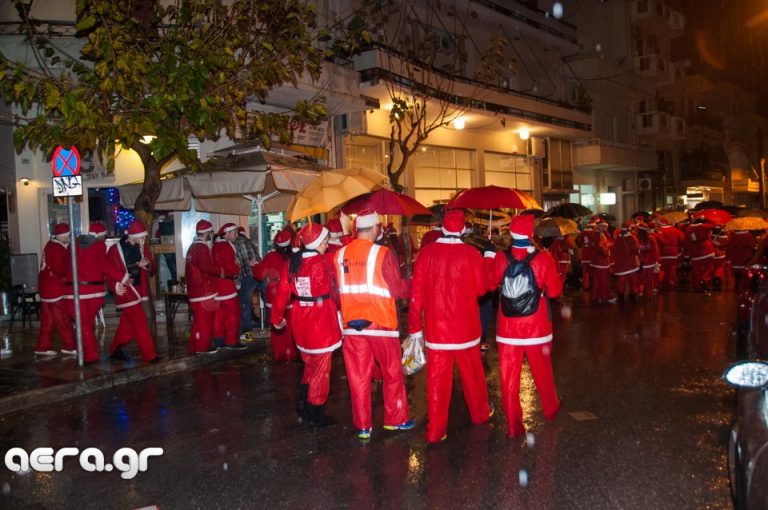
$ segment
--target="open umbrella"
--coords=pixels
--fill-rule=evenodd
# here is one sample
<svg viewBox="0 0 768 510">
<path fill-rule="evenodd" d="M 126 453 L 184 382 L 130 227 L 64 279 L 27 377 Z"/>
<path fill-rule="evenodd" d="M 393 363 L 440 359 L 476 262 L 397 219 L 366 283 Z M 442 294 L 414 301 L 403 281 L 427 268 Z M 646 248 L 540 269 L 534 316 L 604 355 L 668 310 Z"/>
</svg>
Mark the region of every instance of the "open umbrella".
<svg viewBox="0 0 768 510">
<path fill-rule="evenodd" d="M 570 219 L 562 217 L 548 217 L 546 218 L 541 218 L 536 220 L 534 229 L 534 233 L 540 238 L 551 237 L 555 237 L 572 234 L 575 234 L 579 232 L 578 226 L 576 222 Z"/>
<path fill-rule="evenodd" d="M 768 223 L 765 219 L 758 217 L 738 217 L 724 224 L 726 231 L 754 231 L 768 229 Z"/>
<path fill-rule="evenodd" d="M 494 209 L 502 208 L 519 209 L 542 209 L 537 201 L 525 192 L 515 189 L 491 185 L 481 187 L 465 189 L 458 194 L 447 204 L 447 208 L 451 209 L 462 208 L 471 208 Z"/>
<path fill-rule="evenodd" d="M 607 222 L 615 222 L 617 218 L 613 215 L 609 213 L 603 212 L 597 214 L 598 217 Z"/>
<path fill-rule="evenodd" d="M 351 200 L 340 209 L 346 214 L 356 214 L 366 209 L 371 209 L 381 214 L 407 216 L 422 215 L 420 214 L 431 215 L 431 211 L 413 198 L 407 195 L 386 189 L 379 189 L 379 190 L 359 196 Z"/>
<path fill-rule="evenodd" d="M 487 226 L 493 228 L 499 228 L 509 224 L 512 218 L 509 214 L 499 211 L 479 209 L 472 210 L 472 214 L 467 217 L 467 221 L 475 224 Z"/>
<path fill-rule="evenodd" d="M 422 214 L 410 217 L 410 225 L 427 226 L 439 225 L 441 223 L 445 208 L 445 204 L 436 204 L 427 208 L 430 212 L 430 214 Z"/>
<path fill-rule="evenodd" d="M 528 209 L 524 210 L 519 213 L 521 215 L 532 215 L 536 218 L 540 218 L 544 215 L 544 211 L 542 209 L 532 208 L 533 209 Z"/>
<path fill-rule="evenodd" d="M 693 209 L 699 211 L 697 210 L 718 209 L 722 209 L 724 204 L 720 201 L 712 200 L 706 200 L 708 201 L 703 201 L 696 204 Z"/>
<path fill-rule="evenodd" d="M 652 215 L 650 212 L 646 211 L 636 211 L 631 217 L 634 219 L 638 217 L 642 217 L 642 221 L 646 222 L 650 219 Z"/>
<path fill-rule="evenodd" d="M 587 215 L 592 214 L 592 211 L 583 205 L 576 203 L 570 203 L 566 202 L 553 207 L 546 211 L 543 217 L 562 217 L 572 219 L 578 218 Z"/>
<path fill-rule="evenodd" d="M 287 218 L 292 221 L 328 211 L 354 198 L 384 186 L 387 181 L 386 176 L 372 170 L 360 168 L 345 168 L 322 172 L 318 178 L 294 197 L 287 210 Z"/>
<path fill-rule="evenodd" d="M 684 220 L 688 219 L 688 214 L 683 211 L 669 211 L 659 216 L 660 218 L 664 218 L 671 225 L 673 225 Z"/>
<path fill-rule="evenodd" d="M 730 213 L 721 209 L 704 209 L 692 212 L 692 218 L 702 218 L 711 223 L 718 225 L 724 225 L 733 219 Z"/>
</svg>

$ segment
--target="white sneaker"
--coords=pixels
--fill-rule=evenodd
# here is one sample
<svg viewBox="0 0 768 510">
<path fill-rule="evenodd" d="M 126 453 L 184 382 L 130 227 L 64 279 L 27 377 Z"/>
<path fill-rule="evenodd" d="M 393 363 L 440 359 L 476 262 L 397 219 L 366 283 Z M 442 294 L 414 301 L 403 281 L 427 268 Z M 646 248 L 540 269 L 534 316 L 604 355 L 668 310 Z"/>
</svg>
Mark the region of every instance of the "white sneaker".
<svg viewBox="0 0 768 510">
<path fill-rule="evenodd" d="M 45 356 L 56 356 L 57 354 L 57 352 L 52 350 L 47 350 L 45 351 L 34 351 L 35 356 L 36 355 Z"/>
<path fill-rule="evenodd" d="M 68 350 L 62 349 L 61 351 L 62 355 L 77 355 L 77 350 Z"/>
</svg>

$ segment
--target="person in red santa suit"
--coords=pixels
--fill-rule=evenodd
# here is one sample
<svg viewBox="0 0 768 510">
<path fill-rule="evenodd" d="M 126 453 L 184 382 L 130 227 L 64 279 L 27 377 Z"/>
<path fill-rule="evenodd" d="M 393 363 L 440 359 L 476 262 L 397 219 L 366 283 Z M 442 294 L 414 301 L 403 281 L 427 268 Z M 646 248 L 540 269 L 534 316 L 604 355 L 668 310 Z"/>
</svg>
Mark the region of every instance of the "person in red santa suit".
<svg viewBox="0 0 768 510">
<path fill-rule="evenodd" d="M 145 362 L 153 362 L 158 360 L 155 348 L 155 343 L 149 328 L 143 304 L 149 301 L 149 276 L 154 270 L 148 247 L 145 243 L 148 233 L 141 222 L 135 220 L 130 223 L 126 237 L 110 247 L 108 251 L 108 257 L 113 265 L 131 276 L 132 284 L 127 286 L 126 291 L 122 296 L 117 296 L 115 300 L 116 308 L 120 313 L 119 324 L 109 348 L 110 358 L 116 360 L 128 360 L 121 347 L 134 338 L 138 346 L 141 360 Z"/>
<path fill-rule="evenodd" d="M 660 266 L 663 274 L 662 281 L 662 285 L 667 288 L 672 289 L 676 288 L 677 284 L 677 268 L 679 261 L 684 238 L 683 232 L 674 225 L 670 225 L 666 218 L 659 218 L 661 225 L 657 239 L 660 255 Z"/>
<path fill-rule="evenodd" d="M 186 272 L 187 291 L 189 302 L 193 315 L 189 341 L 189 352 L 193 354 L 214 354 L 218 349 L 211 345 L 215 316 L 218 311 L 218 302 L 216 298 L 218 294 L 218 279 L 222 274 L 222 270 L 215 262 L 212 256 L 210 243 L 213 232 L 213 226 L 208 220 L 200 220 L 196 225 L 196 236 L 186 254 Z"/>
<path fill-rule="evenodd" d="M 548 250 L 551 254 L 558 264 L 558 273 L 564 285 L 571 267 L 571 257 L 570 248 L 566 236 L 557 236 L 552 239 L 552 243 Z"/>
<path fill-rule="evenodd" d="M 415 261 L 408 318 L 410 334 L 413 340 L 425 342 L 427 363 L 426 368 L 427 411 L 426 441 L 432 444 L 446 439 L 449 408 L 452 390 L 454 364 L 458 365 L 465 400 L 473 424 L 485 423 L 492 414 L 480 349 L 481 327 L 478 299 L 490 290 L 487 280 L 484 258 L 473 246 L 464 243 L 460 238 L 465 222 L 463 210 L 447 210 L 442 221 L 443 236 L 434 242 L 422 247 Z M 490 245 L 486 251 L 489 262 L 495 253 Z"/>
<path fill-rule="evenodd" d="M 748 263 L 752 258 L 755 252 L 757 245 L 755 237 L 748 231 L 744 230 L 735 231 L 730 234 L 728 243 L 725 252 L 726 259 L 734 278 L 734 286 L 735 290 L 740 290 L 743 277 L 746 273 Z"/>
<path fill-rule="evenodd" d="M 712 284 L 714 289 L 719 291 L 728 285 L 730 279 L 729 274 L 728 267 L 726 263 L 726 251 L 728 243 L 728 235 L 722 225 L 714 225 L 711 236 L 714 252 L 712 260 Z"/>
<path fill-rule="evenodd" d="M 642 287 L 644 300 L 649 300 L 653 297 L 658 280 L 658 273 L 660 270 L 660 253 L 656 238 L 653 234 L 651 227 L 647 224 L 642 222 L 637 224 L 637 235 L 639 243 L 639 256 L 641 267 L 639 275 L 639 281 Z"/>
<path fill-rule="evenodd" d="M 334 218 L 327 222 L 326 227 L 329 231 L 329 236 L 328 249 L 326 253 L 327 257 L 332 257 L 336 252 L 344 246 L 349 243 L 349 239 L 344 236 L 342 225 L 340 219 Z"/>
<path fill-rule="evenodd" d="M 422 249 L 426 246 L 434 242 L 439 239 L 443 235 L 440 227 L 434 227 L 433 229 L 425 233 L 422 237 L 420 243 L 420 249 Z"/>
<path fill-rule="evenodd" d="M 238 236 L 239 228 L 235 223 L 226 223 L 220 227 L 217 238 L 212 247 L 212 255 L 215 265 L 221 268 L 221 274 L 217 279 L 217 295 L 215 299 L 218 303 L 218 309 L 214 319 L 214 337 L 223 341 L 219 348 L 241 350 L 248 348 L 239 341 L 239 334 L 241 313 L 238 289 L 240 274 L 240 267 L 238 263 L 236 248 L 234 244 Z"/>
<path fill-rule="evenodd" d="M 517 317 L 506 316 L 500 303 L 497 316 L 497 338 L 501 377 L 502 405 L 508 420 L 507 437 L 518 437 L 525 433 L 522 410 L 519 397 L 523 359 L 527 358 L 530 369 L 540 397 L 545 420 L 554 420 L 560 409 L 560 401 L 555 388 L 551 358 L 553 331 L 551 318 L 552 314 L 550 300 L 558 297 L 562 291 L 562 283 L 557 272 L 556 262 L 548 252 L 540 251 L 529 260 L 537 283 L 542 292 L 536 311 L 530 315 Z M 512 238 L 509 255 L 516 260 L 522 260 L 537 251 L 532 242 L 534 219 L 531 215 L 514 216 L 509 228 Z M 491 282 L 498 286 L 504 277 L 509 262 L 506 254 L 499 252 L 495 257 L 491 272 Z M 563 315 L 570 314 L 570 307 L 564 306 Z"/>
<path fill-rule="evenodd" d="M 54 331 L 58 331 L 61 341 L 61 353 L 65 355 L 76 355 L 76 340 L 72 322 L 67 313 L 66 302 L 64 301 L 67 267 L 72 265 L 68 248 L 70 236 L 69 224 L 59 223 L 53 228 L 53 237 L 44 247 L 38 280 L 39 293 L 41 302 L 40 317 L 40 329 L 37 342 L 34 349 L 34 354 L 44 356 L 55 356 L 57 351 L 53 350 L 52 337 Z"/>
<path fill-rule="evenodd" d="M 265 303 L 266 309 L 271 311 L 277 293 L 280 276 L 287 269 L 291 253 L 292 231 L 284 229 L 277 233 L 273 241 L 274 249 L 267 254 L 262 261 L 253 268 L 254 279 L 266 282 Z M 298 353 L 292 337 L 289 316 L 291 308 L 290 303 L 283 314 L 287 319 L 285 327 L 279 330 L 272 327 L 270 333 L 270 339 L 273 361 L 280 362 L 290 362 L 298 360 Z M 306 409 L 297 409 L 297 414 L 304 415 Z"/>
<path fill-rule="evenodd" d="M 344 339 L 343 352 L 352 405 L 352 416 L 358 439 L 366 441 L 370 438 L 372 421 L 371 410 L 371 380 L 375 365 L 380 366 L 380 376 L 383 382 L 384 412 L 384 429 L 389 430 L 407 430 L 415 427 L 415 421 L 410 418 L 406 391 L 401 362 L 402 358 L 397 317 L 396 298 L 405 299 L 411 297 L 408 281 L 401 278 L 398 264 L 392 252 L 386 247 L 374 243 L 381 226 L 377 212 L 366 210 L 359 213 L 356 219 L 357 238 L 337 252 L 334 263 L 339 290 Z"/>
<path fill-rule="evenodd" d="M 712 276 L 712 259 L 714 255 L 714 248 L 711 239 L 711 232 L 713 225 L 696 219 L 685 231 L 686 241 L 686 254 L 690 257 L 691 269 L 691 282 L 695 291 L 703 292 L 707 290 Z"/>
<path fill-rule="evenodd" d="M 297 409 L 305 408 L 310 428 L 314 430 L 336 423 L 333 418 L 325 415 L 325 405 L 329 396 L 332 352 L 342 346 L 338 315 L 338 292 L 334 269 L 324 255 L 328 245 L 328 229 L 319 224 L 311 223 L 301 229 L 298 234 L 305 248 L 292 256 L 288 266 L 284 267 L 278 283 L 277 292 L 273 303 L 271 321 L 278 330 L 287 326 L 285 311 L 289 302 L 293 304 L 289 319 L 294 338 L 305 365 L 301 383 L 307 385 L 300 393 Z M 300 401 L 306 391 L 306 405 Z"/>
<path fill-rule="evenodd" d="M 97 314 L 104 303 L 106 294 L 105 285 L 105 280 L 118 297 L 123 296 L 128 286 L 133 283 L 128 272 L 114 265 L 107 256 L 107 250 L 105 241 L 106 229 L 102 223 L 95 222 L 90 225 L 89 234 L 78 237 L 76 252 L 79 294 L 79 308 L 82 331 L 83 360 L 87 364 L 94 363 L 100 360 L 99 349 L 94 329 Z M 67 270 L 67 292 L 65 296 L 68 314 L 74 321 L 75 315 L 72 269 L 70 264 Z"/>
<path fill-rule="evenodd" d="M 581 272 L 581 279 L 582 289 L 586 291 L 590 290 L 591 286 L 591 271 L 592 255 L 595 247 L 591 244 L 595 242 L 594 232 L 598 225 L 591 219 L 584 229 L 576 236 L 574 241 L 579 250 L 579 260 Z"/>
<path fill-rule="evenodd" d="M 634 301 L 638 294 L 638 274 L 640 267 L 640 262 L 638 255 L 640 247 L 637 239 L 631 231 L 628 222 L 621 225 L 619 234 L 614 240 L 612 251 L 612 258 L 614 262 L 614 274 L 616 277 L 616 291 L 619 302 L 624 302 L 626 293 L 629 292 L 630 299 Z"/>
<path fill-rule="evenodd" d="M 591 260 L 590 267 L 592 296 L 592 301 L 598 303 L 614 303 L 617 301 L 612 292 L 610 279 L 611 263 L 609 244 L 605 235 L 598 230 L 587 231 L 587 237 L 591 251 Z"/>
</svg>

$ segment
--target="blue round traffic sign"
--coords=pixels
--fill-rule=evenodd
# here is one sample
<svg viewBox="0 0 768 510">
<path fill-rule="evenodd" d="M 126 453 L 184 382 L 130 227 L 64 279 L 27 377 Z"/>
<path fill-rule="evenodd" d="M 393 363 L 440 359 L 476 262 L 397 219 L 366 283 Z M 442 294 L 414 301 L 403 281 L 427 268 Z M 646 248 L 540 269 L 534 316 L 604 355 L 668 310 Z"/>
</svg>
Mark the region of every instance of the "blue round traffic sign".
<svg viewBox="0 0 768 510">
<path fill-rule="evenodd" d="M 53 177 L 68 176 L 77 176 L 80 172 L 81 158 L 77 148 L 73 146 L 66 148 L 60 145 L 54 150 L 52 162 Z"/>
</svg>

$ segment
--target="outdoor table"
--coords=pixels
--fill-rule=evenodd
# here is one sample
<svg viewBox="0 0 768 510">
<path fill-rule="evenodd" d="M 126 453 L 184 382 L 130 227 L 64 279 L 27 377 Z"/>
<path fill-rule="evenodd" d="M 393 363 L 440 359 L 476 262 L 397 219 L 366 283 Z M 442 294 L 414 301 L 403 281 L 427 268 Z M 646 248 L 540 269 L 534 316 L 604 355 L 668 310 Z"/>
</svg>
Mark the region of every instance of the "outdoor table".
<svg viewBox="0 0 768 510">
<path fill-rule="evenodd" d="M 189 306 L 189 299 L 186 292 L 173 291 L 169 291 L 164 293 L 166 317 L 168 327 L 173 325 L 176 313 L 180 304 L 185 303 Z M 188 309 L 188 317 L 191 317 L 191 309 Z"/>
</svg>

